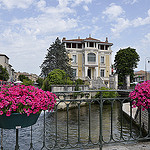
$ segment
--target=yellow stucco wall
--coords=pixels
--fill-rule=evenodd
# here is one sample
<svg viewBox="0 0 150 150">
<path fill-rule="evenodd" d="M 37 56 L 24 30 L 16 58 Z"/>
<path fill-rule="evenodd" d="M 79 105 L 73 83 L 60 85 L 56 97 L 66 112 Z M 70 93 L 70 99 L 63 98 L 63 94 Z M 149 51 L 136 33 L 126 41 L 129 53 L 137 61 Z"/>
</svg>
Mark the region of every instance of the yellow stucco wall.
<svg viewBox="0 0 150 150">
<path fill-rule="evenodd" d="M 109 77 L 110 67 L 109 69 L 110 65 L 109 67 L 110 62 L 109 55 L 106 55 L 106 77 Z"/>
<path fill-rule="evenodd" d="M 98 77 L 100 77 L 100 55 L 98 55 Z"/>
<path fill-rule="evenodd" d="M 69 60 L 71 58 L 71 54 L 70 53 L 68 54 Z M 69 64 L 71 64 L 71 59 L 69 62 Z"/>
<path fill-rule="evenodd" d="M 78 77 L 82 77 L 82 54 L 78 54 Z"/>
</svg>

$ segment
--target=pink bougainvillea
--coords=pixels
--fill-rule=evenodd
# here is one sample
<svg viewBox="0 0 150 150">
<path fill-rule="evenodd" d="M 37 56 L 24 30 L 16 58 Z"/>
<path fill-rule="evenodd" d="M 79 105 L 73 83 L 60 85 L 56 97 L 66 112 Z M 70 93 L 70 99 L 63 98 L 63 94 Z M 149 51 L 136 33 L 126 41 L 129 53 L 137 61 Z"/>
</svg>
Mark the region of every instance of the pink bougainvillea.
<svg viewBox="0 0 150 150">
<path fill-rule="evenodd" d="M 129 96 L 131 99 L 132 100 L 133 100 L 132 104 L 135 109 L 135 107 L 142 108 L 143 111 L 146 109 L 150 108 L 150 80 L 147 81 L 145 81 L 141 83 L 137 84 L 134 91 L 130 92 Z"/>
<path fill-rule="evenodd" d="M 56 102 L 56 95 L 48 91 L 44 91 L 41 89 L 37 88 L 33 86 L 28 86 L 17 84 L 19 85 L 2 85 L 0 91 L 0 115 L 6 114 L 6 116 L 10 116 L 12 112 L 13 113 L 18 113 L 22 114 L 25 113 L 29 116 L 31 113 L 36 114 L 34 113 L 39 113 L 43 110 L 47 110 L 49 111 L 53 110 L 54 106 Z"/>
</svg>

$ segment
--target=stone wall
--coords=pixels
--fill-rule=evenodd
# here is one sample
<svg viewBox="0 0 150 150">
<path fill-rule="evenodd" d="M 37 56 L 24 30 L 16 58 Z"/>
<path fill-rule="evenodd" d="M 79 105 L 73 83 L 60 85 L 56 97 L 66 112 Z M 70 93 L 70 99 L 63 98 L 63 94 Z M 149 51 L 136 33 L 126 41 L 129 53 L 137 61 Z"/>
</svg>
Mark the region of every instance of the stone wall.
<svg viewBox="0 0 150 150">
<path fill-rule="evenodd" d="M 146 130 L 147 132 L 148 130 L 148 112 L 146 109 L 145 111 L 141 111 L 141 124 L 142 128 Z M 138 125 L 140 123 L 139 116 L 140 116 L 140 112 L 137 108 L 137 110 L 135 118 L 135 121 Z"/>
<path fill-rule="evenodd" d="M 71 91 L 75 91 L 75 85 L 51 85 L 51 92 L 62 92 Z M 81 91 L 84 91 L 89 90 L 89 86 L 87 85 L 78 85 Z"/>
</svg>

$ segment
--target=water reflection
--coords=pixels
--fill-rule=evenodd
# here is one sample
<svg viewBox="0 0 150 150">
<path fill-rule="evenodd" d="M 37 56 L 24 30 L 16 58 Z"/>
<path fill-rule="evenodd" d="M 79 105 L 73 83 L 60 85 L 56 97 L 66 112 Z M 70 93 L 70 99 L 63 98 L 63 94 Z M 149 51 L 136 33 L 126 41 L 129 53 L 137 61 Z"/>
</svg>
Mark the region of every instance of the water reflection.
<svg viewBox="0 0 150 150">
<path fill-rule="evenodd" d="M 32 126 L 33 130 L 33 140 L 32 138 L 33 145 L 35 150 L 40 150 L 42 147 L 44 141 L 46 143 L 47 148 L 52 148 L 55 143 L 55 140 L 59 141 L 57 142 L 59 146 L 65 146 L 66 142 L 66 141 L 73 145 L 76 145 L 76 143 L 80 142 L 85 144 L 92 140 L 93 143 L 97 143 L 99 139 L 99 122 L 100 124 L 99 117 L 99 105 L 97 104 L 92 104 L 91 106 L 91 110 L 90 119 L 89 116 L 89 106 L 84 106 L 80 108 L 80 119 L 78 119 L 78 110 L 77 108 L 69 110 L 68 115 L 66 111 L 60 111 L 52 113 L 46 113 L 46 126 L 45 133 L 46 139 L 43 138 L 44 133 L 43 130 L 44 125 L 43 122 L 43 112 L 40 116 L 36 124 Z M 120 104 L 116 102 L 113 106 L 112 112 L 113 112 L 112 120 L 113 122 L 112 126 L 113 130 L 113 137 L 116 141 L 120 139 L 121 128 L 121 124 L 120 109 L 119 111 Z M 111 109 L 110 105 L 104 105 L 103 110 L 103 125 L 103 138 L 105 141 L 109 141 L 111 134 Z M 30 133 L 31 128 L 29 126 L 28 128 L 24 128 L 19 130 L 19 142 L 20 148 L 21 150 L 25 150 L 29 149 L 30 145 L 31 138 Z M 3 139 L 4 149 L 9 150 L 13 147 L 15 147 L 15 130 L 4 130 L 4 137 Z M 125 119 L 124 117 L 123 119 L 123 136 L 124 138 L 128 138 L 130 134 L 129 131 L 130 131 L 129 124 Z M 134 137 L 135 136 L 136 136 L 136 128 L 132 129 Z M 56 122 L 55 118 L 57 117 L 57 129 L 56 126 Z M 90 125 L 91 131 L 89 131 L 89 123 L 90 121 Z M 68 122 L 67 124 L 67 120 L 68 118 Z M 90 134 L 90 139 L 89 137 Z"/>
</svg>

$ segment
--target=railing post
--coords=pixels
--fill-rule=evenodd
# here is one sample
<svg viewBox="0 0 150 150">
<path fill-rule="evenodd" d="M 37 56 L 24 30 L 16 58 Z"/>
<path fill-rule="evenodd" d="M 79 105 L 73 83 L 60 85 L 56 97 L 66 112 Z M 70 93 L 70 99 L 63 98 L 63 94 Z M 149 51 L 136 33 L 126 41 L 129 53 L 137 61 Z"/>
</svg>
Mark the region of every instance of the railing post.
<svg viewBox="0 0 150 150">
<path fill-rule="evenodd" d="M 15 150 L 19 150 L 18 137 L 19 129 L 16 129 L 16 143 Z"/>
<path fill-rule="evenodd" d="M 100 104 L 99 117 L 100 124 L 99 125 L 99 143 L 100 141 L 99 149 L 102 150 L 102 137 L 103 139 L 102 134 L 102 108 L 103 104 L 102 97 L 102 92 L 100 92 Z"/>
<path fill-rule="evenodd" d="M 150 112 L 148 110 L 148 137 L 150 137 Z"/>
<path fill-rule="evenodd" d="M 1 150 L 3 150 L 3 129 L 1 127 Z"/>
</svg>

